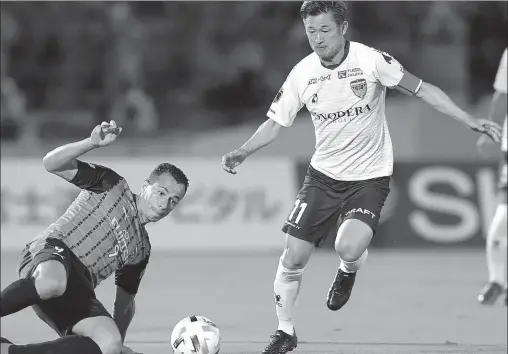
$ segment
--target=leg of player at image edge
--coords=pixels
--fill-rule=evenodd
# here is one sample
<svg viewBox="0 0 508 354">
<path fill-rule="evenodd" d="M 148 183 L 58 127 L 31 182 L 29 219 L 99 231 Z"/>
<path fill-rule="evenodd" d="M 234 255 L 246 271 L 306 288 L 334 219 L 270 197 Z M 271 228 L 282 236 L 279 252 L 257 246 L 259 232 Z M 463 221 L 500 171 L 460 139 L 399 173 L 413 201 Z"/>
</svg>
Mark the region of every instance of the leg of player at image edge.
<svg viewBox="0 0 508 354">
<path fill-rule="evenodd" d="M 67 354 L 71 353 L 76 354 L 104 354 L 99 347 L 91 338 L 73 335 L 64 337 L 54 341 L 37 344 L 21 345 L 16 345 L 4 338 L 0 336 L 0 354 Z M 1 317 L 16 313 L 30 306 L 39 304 L 43 301 L 39 295 L 36 287 L 34 278 L 17 280 L 2 291 L 0 301 Z"/>
<path fill-rule="evenodd" d="M 491 305 L 495 304 L 499 297 L 506 292 L 506 268 L 507 246 L 507 204 L 500 204 L 497 208 L 487 235 L 487 262 L 489 274 L 489 281 L 481 291 L 478 297 L 478 301 L 482 304 L 487 305 Z M 505 306 L 506 304 L 506 296 L 505 298 Z"/>
<path fill-rule="evenodd" d="M 3 337 L 0 337 L 0 347 L 1 349 L 0 354 L 80 354 L 103 354 L 97 344 L 89 337 L 76 336 L 68 336 L 49 342 L 37 344 L 19 345 L 15 345 Z"/>
</svg>

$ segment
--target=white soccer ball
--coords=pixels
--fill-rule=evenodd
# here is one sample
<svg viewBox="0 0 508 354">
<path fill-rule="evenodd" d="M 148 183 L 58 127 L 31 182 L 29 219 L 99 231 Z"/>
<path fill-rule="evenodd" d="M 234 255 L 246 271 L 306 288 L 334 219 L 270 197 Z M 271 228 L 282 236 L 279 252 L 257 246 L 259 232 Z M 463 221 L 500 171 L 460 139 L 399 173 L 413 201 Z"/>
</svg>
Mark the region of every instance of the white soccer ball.
<svg viewBox="0 0 508 354">
<path fill-rule="evenodd" d="M 203 316 L 190 316 L 184 318 L 177 323 L 174 328 L 171 335 L 171 345 L 175 354 L 219 354 L 221 338 L 219 329 L 216 324 L 209 319 Z"/>
</svg>

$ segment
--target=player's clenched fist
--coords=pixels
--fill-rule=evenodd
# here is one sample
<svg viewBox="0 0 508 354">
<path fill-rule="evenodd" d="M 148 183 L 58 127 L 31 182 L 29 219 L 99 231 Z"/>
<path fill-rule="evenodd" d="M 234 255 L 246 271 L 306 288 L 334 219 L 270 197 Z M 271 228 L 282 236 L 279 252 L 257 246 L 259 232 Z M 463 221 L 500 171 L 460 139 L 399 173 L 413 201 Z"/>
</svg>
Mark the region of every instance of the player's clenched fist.
<svg viewBox="0 0 508 354">
<path fill-rule="evenodd" d="M 239 149 L 231 152 L 223 156 L 222 157 L 222 168 L 227 172 L 232 174 L 236 174 L 237 172 L 233 170 L 239 165 L 246 159 L 247 155 L 243 150 Z"/>
<path fill-rule="evenodd" d="M 95 147 L 101 147 L 106 146 L 110 144 L 115 141 L 117 137 L 121 132 L 122 128 L 117 126 L 116 122 L 112 119 L 109 123 L 103 122 L 95 127 L 91 134 L 90 139 L 91 144 Z"/>
</svg>

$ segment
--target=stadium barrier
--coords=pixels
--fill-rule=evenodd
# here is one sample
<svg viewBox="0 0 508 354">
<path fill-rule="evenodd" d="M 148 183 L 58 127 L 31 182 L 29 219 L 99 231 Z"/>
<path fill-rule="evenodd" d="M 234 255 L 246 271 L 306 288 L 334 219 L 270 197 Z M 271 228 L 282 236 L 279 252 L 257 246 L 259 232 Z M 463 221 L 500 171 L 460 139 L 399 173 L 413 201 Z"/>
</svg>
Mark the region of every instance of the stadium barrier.
<svg viewBox="0 0 508 354">
<path fill-rule="evenodd" d="M 284 237 L 279 231 L 288 207 L 294 197 L 294 163 L 288 159 L 254 159 L 239 168 L 237 175 L 228 174 L 221 169 L 220 155 L 218 159 L 173 159 L 169 161 L 182 169 L 190 179 L 190 187 L 187 195 L 179 206 L 166 218 L 147 227 L 153 249 L 201 251 L 216 251 L 232 249 L 242 251 L 280 249 L 284 244 Z M 78 188 L 45 171 L 40 159 L 2 159 L 1 180 L 1 245 L 3 249 L 22 247 L 52 222 L 57 219 L 77 194 Z M 92 162 L 110 167 L 126 178 L 132 190 L 137 192 L 145 178 L 160 161 L 137 157 L 130 158 L 93 159 Z"/>
<path fill-rule="evenodd" d="M 220 167 L 220 159 L 179 158 L 170 161 L 186 172 L 191 184 L 188 194 L 181 204 L 169 217 L 147 227 L 154 250 L 219 251 L 223 250 L 246 251 L 282 250 L 285 238 L 280 229 L 293 204 L 296 194 L 302 183 L 308 162 L 279 158 L 253 158 L 239 168 L 237 175 L 226 174 Z M 389 197 L 384 206 L 378 231 L 372 247 L 404 248 L 449 247 L 484 247 L 484 235 L 494 211 L 497 191 L 497 167 L 495 163 L 396 163 Z M 45 171 L 40 159 L 25 159 L 3 158 L 1 173 L 1 249 L 19 249 L 51 223 L 57 219 L 77 194 L 78 188 Z M 94 163 L 107 165 L 126 178 L 134 192 L 138 191 L 142 182 L 160 161 L 151 158 L 92 159 Z M 323 247 L 333 247 L 333 231 Z"/>
</svg>

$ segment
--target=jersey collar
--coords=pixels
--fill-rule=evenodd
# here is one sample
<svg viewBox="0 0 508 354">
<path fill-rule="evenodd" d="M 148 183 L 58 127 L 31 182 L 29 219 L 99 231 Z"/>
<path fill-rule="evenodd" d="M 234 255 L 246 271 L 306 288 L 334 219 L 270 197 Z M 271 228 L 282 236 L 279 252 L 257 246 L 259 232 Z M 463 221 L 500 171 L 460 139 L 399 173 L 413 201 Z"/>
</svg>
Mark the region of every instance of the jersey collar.
<svg viewBox="0 0 508 354">
<path fill-rule="evenodd" d="M 349 53 L 350 47 L 350 41 L 347 41 L 346 39 L 346 43 L 345 43 L 343 56 L 339 64 L 335 64 L 327 66 L 323 64 L 321 60 L 320 59 L 320 64 L 325 68 L 330 70 L 334 70 L 335 69 L 341 65 L 347 57 Z"/>
</svg>

